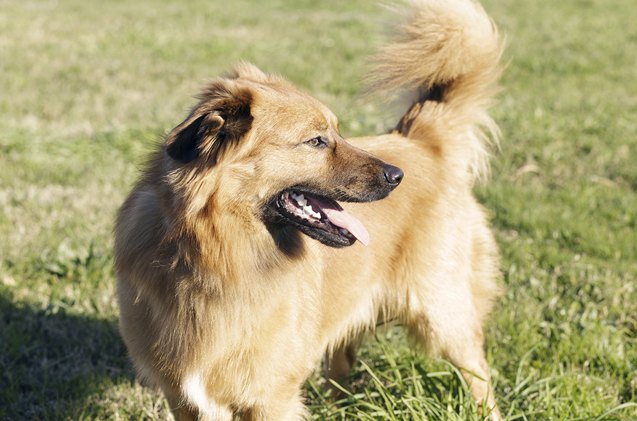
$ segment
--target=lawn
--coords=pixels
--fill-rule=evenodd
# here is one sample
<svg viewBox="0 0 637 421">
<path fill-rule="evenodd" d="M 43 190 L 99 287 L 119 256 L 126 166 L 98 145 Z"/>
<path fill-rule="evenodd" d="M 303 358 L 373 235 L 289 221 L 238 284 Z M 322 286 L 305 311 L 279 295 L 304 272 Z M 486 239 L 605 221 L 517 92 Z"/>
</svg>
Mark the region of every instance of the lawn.
<svg viewBox="0 0 637 421">
<path fill-rule="evenodd" d="M 147 153 L 164 133 L 182 120 L 202 84 L 242 59 L 281 74 L 325 102 L 339 116 L 344 136 L 375 133 L 388 129 L 399 115 L 379 98 L 361 97 L 366 58 L 382 40 L 389 11 L 369 0 L 165 1 L 0 0 L 0 419 L 168 419 L 168 407 L 160 394 L 137 385 L 118 332 L 112 256 L 112 227 L 115 214 Z M 637 94 L 637 8 L 633 0 L 591 0 L 547 1 L 485 0 L 485 5 L 507 38 L 505 87 L 493 112 L 502 129 L 501 148 L 493 154 L 491 179 L 475 191 L 490 212 L 502 255 L 504 294 L 487 326 L 487 348 L 498 400 L 504 415 L 511 420 L 637 420 Z M 307 381 L 307 402 L 315 419 L 480 420 L 457 371 L 445 362 L 425 358 L 405 339 L 399 326 L 389 326 L 365 341 L 360 360 L 341 398 L 326 395 L 319 374 Z"/>
</svg>

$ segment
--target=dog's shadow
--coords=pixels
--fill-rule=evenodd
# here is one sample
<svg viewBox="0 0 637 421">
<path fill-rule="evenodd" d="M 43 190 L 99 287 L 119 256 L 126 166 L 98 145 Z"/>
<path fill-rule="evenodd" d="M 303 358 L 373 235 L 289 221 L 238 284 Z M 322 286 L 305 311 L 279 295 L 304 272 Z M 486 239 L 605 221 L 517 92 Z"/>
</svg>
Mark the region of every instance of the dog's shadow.
<svg viewBox="0 0 637 421">
<path fill-rule="evenodd" d="M 102 394 L 109 388 L 123 383 L 132 384 L 134 380 L 134 373 L 128 361 L 125 348 L 118 335 L 116 321 L 112 319 L 100 319 L 69 313 L 59 308 L 48 308 L 43 310 L 27 304 L 13 302 L 10 297 L 0 294 L 0 419 L 78 419 L 84 417 L 93 417 L 90 413 L 91 400 L 98 406 Z"/>
</svg>

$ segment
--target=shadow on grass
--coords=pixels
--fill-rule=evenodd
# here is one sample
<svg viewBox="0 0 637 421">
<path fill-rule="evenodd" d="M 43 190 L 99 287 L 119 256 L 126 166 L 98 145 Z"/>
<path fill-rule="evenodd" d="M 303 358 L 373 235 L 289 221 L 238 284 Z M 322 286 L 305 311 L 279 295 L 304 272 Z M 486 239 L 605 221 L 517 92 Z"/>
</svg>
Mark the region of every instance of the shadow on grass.
<svg viewBox="0 0 637 421">
<path fill-rule="evenodd" d="M 78 315 L 67 314 L 63 309 L 38 309 L 22 303 L 14 303 L 9 296 L 0 294 L 0 419 L 77 419 L 79 414 L 86 411 L 90 395 L 99 394 L 114 384 L 134 382 L 134 374 L 128 361 L 125 348 L 119 337 L 115 320 L 94 318 Z"/>
</svg>

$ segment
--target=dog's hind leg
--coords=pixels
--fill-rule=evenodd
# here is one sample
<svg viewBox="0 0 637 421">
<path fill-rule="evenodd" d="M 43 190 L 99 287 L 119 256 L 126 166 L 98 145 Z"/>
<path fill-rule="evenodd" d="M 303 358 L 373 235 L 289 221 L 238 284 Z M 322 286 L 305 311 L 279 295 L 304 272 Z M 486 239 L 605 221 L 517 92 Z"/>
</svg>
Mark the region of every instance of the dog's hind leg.
<svg viewBox="0 0 637 421">
<path fill-rule="evenodd" d="M 410 295 L 409 308 L 403 321 L 409 329 L 413 337 L 427 349 L 445 358 L 458 368 L 469 387 L 471 394 L 478 404 L 490 417 L 491 421 L 498 421 L 502 419 L 496 404 L 490 378 L 488 366 L 483 349 L 484 341 L 482 329 L 468 284 L 450 278 L 443 288 L 429 287 L 414 291 Z"/>
<path fill-rule="evenodd" d="M 482 330 L 480 327 L 474 334 L 472 339 L 468 338 L 469 342 L 455 345 L 451 348 L 443 351 L 443 356 L 458 368 L 469 387 L 472 395 L 482 410 L 489 414 L 492 421 L 497 421 L 501 420 L 501 416 L 497 407 L 491 382 L 489 372 L 489 367 L 484 354 L 483 347 Z"/>
</svg>

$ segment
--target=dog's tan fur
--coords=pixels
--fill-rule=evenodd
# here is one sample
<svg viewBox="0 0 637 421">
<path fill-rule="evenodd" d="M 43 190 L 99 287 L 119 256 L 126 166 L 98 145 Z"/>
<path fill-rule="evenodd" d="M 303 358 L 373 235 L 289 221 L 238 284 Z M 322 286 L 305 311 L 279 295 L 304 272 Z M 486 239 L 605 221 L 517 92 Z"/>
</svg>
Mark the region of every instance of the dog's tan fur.
<svg viewBox="0 0 637 421">
<path fill-rule="evenodd" d="M 392 134 L 345 140 L 339 136 L 336 118 L 325 106 L 284 80 L 245 64 L 207 86 L 189 117 L 168 135 L 119 212 L 115 246 L 122 334 L 141 379 L 162 388 L 177 418 L 226 420 L 238 413 L 247 419 L 272 420 L 297 419 L 305 415 L 300 388 L 325 351 L 329 349 L 328 375 L 340 379 L 350 369 L 358 336 L 375 325 L 379 317 L 401 319 L 415 339 L 431 351 L 446 358 L 460 368 L 477 400 L 485 403 L 494 419 L 499 419 L 483 351 L 482 324 L 498 291 L 495 283 L 498 273 L 497 250 L 483 211 L 472 195 L 472 186 L 485 165 L 488 134 L 497 130 L 487 113 L 499 74 L 500 41 L 493 25 L 480 6 L 468 0 L 412 0 L 395 42 L 379 52 L 371 83 L 376 89 L 394 91 L 404 88 L 411 91 L 415 100 Z M 268 200 L 282 190 L 302 183 L 354 195 L 373 190 L 375 173 L 384 161 L 404 169 L 405 179 L 387 199 L 366 203 L 342 203 L 345 208 L 363 222 L 372 236 L 369 248 L 357 243 L 347 248 L 330 248 L 285 224 L 264 222 L 263 210 Z M 330 140 L 328 151 L 318 151 L 302 143 L 318 135 Z"/>
</svg>

